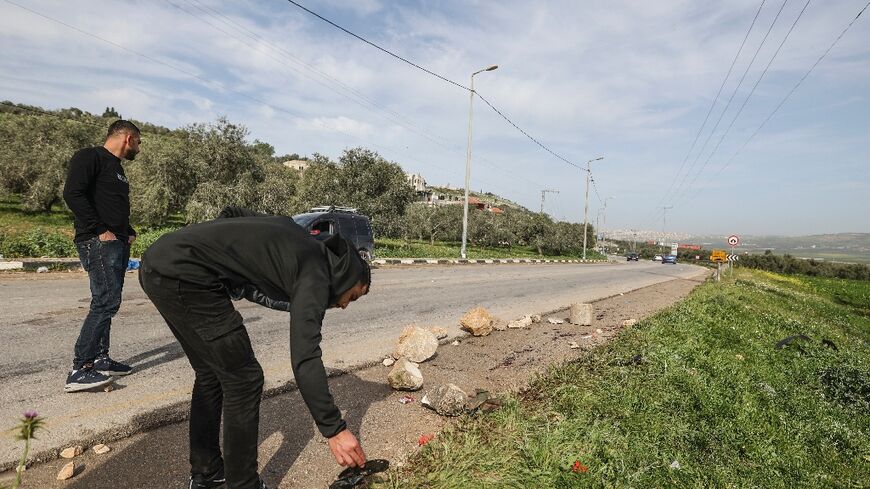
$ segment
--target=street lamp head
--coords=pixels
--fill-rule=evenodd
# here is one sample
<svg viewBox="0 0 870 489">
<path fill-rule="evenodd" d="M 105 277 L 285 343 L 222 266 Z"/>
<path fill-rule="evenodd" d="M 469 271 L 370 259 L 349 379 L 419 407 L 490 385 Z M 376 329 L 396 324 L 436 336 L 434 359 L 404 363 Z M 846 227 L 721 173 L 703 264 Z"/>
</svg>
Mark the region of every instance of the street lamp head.
<svg viewBox="0 0 870 489">
<path fill-rule="evenodd" d="M 492 65 L 488 67 L 483 71 L 492 71 L 497 69 L 498 67 L 498 65 Z"/>
</svg>

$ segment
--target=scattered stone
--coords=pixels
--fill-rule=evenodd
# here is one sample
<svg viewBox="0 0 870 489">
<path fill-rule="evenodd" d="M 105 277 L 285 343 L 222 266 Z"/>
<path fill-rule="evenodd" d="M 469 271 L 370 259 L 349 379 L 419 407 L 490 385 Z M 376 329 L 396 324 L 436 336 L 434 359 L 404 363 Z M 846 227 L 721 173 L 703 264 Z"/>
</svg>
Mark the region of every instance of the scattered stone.
<svg viewBox="0 0 870 489">
<path fill-rule="evenodd" d="M 486 402 L 491 398 L 490 393 L 486 390 L 478 388 L 475 392 L 474 396 L 470 397 L 466 405 L 468 411 L 471 412 L 479 408 Z"/>
<path fill-rule="evenodd" d="M 448 332 L 445 328 L 435 326 L 437 327 L 431 327 L 429 330 L 435 335 L 436 339 L 440 340 L 445 338 L 448 336 Z"/>
<path fill-rule="evenodd" d="M 37 273 L 45 273 L 49 272 L 49 271 L 48 267 L 44 266 L 41 266 L 37 268 Z"/>
<path fill-rule="evenodd" d="M 581 335 L 581 339 L 588 339 L 592 338 L 592 335 L 590 334 L 584 334 L 586 335 Z"/>
<path fill-rule="evenodd" d="M 622 325 L 625 327 L 629 327 L 633 326 L 637 323 L 637 319 L 631 318 L 633 319 L 628 319 L 623 321 Z"/>
<path fill-rule="evenodd" d="M 485 308 L 477 307 L 467 312 L 460 320 L 461 328 L 469 332 L 474 336 L 485 336 L 491 334 L 493 327 L 493 317 Z"/>
<path fill-rule="evenodd" d="M 71 478 L 75 475 L 75 462 L 69 462 L 61 469 L 57 475 L 57 480 L 67 480 Z"/>
<path fill-rule="evenodd" d="M 391 357 L 386 357 L 382 362 L 383 365 L 387 367 L 391 366 L 395 363 L 395 359 Z"/>
<path fill-rule="evenodd" d="M 508 326 L 508 323 L 502 319 L 498 318 L 494 318 L 493 323 L 493 329 L 499 331 L 503 331 L 507 330 Z"/>
<path fill-rule="evenodd" d="M 453 384 L 445 384 L 437 387 L 426 394 L 421 401 L 421 404 L 434 410 L 440 415 L 445 416 L 457 416 L 463 413 L 465 409 L 467 397 L 466 393 L 457 386 Z"/>
<path fill-rule="evenodd" d="M 540 323 L 542 320 L 542 316 L 538 314 L 535 314 L 530 316 L 530 319 L 531 317 L 533 323 Z"/>
<path fill-rule="evenodd" d="M 677 470 L 681 469 L 681 466 L 679 462 L 675 460 L 670 464 L 670 468 Z"/>
<path fill-rule="evenodd" d="M 580 346 L 577 342 L 573 341 L 572 341 L 570 342 L 569 343 L 569 348 L 572 349 L 579 349 L 580 347 Z"/>
<path fill-rule="evenodd" d="M 83 452 L 83 447 L 79 445 L 71 446 L 64 449 L 60 453 L 61 458 L 71 459 L 82 454 Z"/>
<path fill-rule="evenodd" d="M 423 385 L 423 376 L 416 363 L 411 362 L 407 359 L 403 357 L 397 361 L 388 375 L 388 383 L 394 389 L 412 391 L 419 390 Z"/>
<path fill-rule="evenodd" d="M 105 386 L 103 390 L 108 393 L 114 390 L 114 385 L 115 384 L 111 383 Z"/>
<path fill-rule="evenodd" d="M 529 326 L 533 323 L 531 316 L 527 315 L 523 317 L 523 318 L 509 322 L 507 325 L 508 328 L 525 328 Z"/>
<path fill-rule="evenodd" d="M 111 449 L 110 447 L 104 444 L 98 444 L 94 446 L 93 445 L 92 450 L 97 454 L 103 454 L 107 453 L 112 450 Z"/>
<path fill-rule="evenodd" d="M 550 317 L 549 319 L 548 317 L 548 322 L 551 324 L 563 324 L 564 322 L 564 320 Z"/>
<path fill-rule="evenodd" d="M 588 326 L 592 324 L 593 310 L 592 305 L 587 303 L 573 303 L 570 308 L 569 323 L 577 325 L 584 325 Z"/>
<path fill-rule="evenodd" d="M 438 345 L 438 341 L 435 335 L 431 331 L 414 326 L 408 326 L 403 330 L 393 353 L 393 358 L 400 358 L 404 357 L 413 362 L 422 362 L 432 357 L 436 352 Z"/>
<path fill-rule="evenodd" d="M 460 341 L 459 340 L 455 340 L 450 344 L 453 346 L 458 346 L 460 345 Z"/>
<path fill-rule="evenodd" d="M 740 361 L 744 361 L 744 356 L 740 354 L 735 354 L 735 358 Z"/>
<path fill-rule="evenodd" d="M 602 334 L 603 332 L 603 330 L 599 328 L 597 330 L 596 328 L 596 333 L 598 334 Z"/>
</svg>

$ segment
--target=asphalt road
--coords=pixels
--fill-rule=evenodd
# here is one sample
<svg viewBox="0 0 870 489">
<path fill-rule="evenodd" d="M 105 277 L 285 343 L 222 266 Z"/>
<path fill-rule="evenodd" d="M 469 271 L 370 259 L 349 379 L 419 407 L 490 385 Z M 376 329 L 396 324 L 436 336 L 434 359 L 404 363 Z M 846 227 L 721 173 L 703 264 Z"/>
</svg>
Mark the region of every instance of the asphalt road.
<svg viewBox="0 0 870 489">
<path fill-rule="evenodd" d="M 148 429 L 179 418 L 192 386 L 192 372 L 174 338 L 140 288 L 134 274 L 128 274 L 122 307 L 113 324 L 111 356 L 134 365 L 137 372 L 116 382 L 113 392 L 63 393 L 63 386 L 71 361 L 72 349 L 89 302 L 87 276 L 80 272 L 71 273 L 0 275 L 0 333 L 6 348 L 0 360 L 0 426 L 12 426 L 24 410 L 35 409 L 48 420 L 47 429 L 31 448 L 36 454 L 75 443 L 84 444 Z M 442 326 L 459 335 L 458 320 L 467 309 L 482 305 L 504 320 L 559 309 L 573 302 L 590 301 L 677 278 L 697 277 L 699 268 L 687 264 L 665 265 L 655 262 L 618 262 L 606 264 L 527 264 L 402 267 L 374 270 L 372 292 L 345 310 L 328 311 L 323 329 L 324 362 L 328 369 L 348 369 L 378 360 L 391 351 L 394 340 L 405 325 Z M 292 378 L 289 357 L 288 315 L 241 301 L 236 304 L 245 319 L 257 356 L 265 371 L 267 389 L 283 388 Z M 0 465 L 8 466 L 20 456 L 20 445 L 5 435 L 0 442 Z"/>
</svg>

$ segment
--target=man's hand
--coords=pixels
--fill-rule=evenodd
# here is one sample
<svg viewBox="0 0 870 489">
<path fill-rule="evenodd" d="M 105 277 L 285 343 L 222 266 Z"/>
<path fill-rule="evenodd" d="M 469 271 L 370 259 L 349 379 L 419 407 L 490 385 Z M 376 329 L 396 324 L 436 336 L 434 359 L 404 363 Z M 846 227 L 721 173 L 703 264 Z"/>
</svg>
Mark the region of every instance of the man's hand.
<svg viewBox="0 0 870 489">
<path fill-rule="evenodd" d="M 113 232 L 112 234 L 112 232 L 108 230 L 103 233 L 99 235 L 99 240 L 102 241 L 110 241 L 117 240 L 117 238 Z"/>
<path fill-rule="evenodd" d="M 136 235 L 132 235 L 128 237 L 128 244 L 132 246 L 132 245 L 136 239 Z"/>
<path fill-rule="evenodd" d="M 336 435 L 328 439 L 329 446 L 338 464 L 347 467 L 362 467 L 365 465 L 366 457 L 356 437 L 347 429 L 345 429 Z"/>
</svg>

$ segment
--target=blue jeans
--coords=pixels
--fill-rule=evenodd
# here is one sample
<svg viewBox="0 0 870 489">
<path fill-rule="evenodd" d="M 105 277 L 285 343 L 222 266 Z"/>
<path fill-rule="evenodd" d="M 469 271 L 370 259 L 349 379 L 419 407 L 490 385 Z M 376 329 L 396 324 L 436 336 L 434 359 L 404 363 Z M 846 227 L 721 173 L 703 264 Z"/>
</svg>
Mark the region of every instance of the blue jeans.
<svg viewBox="0 0 870 489">
<path fill-rule="evenodd" d="M 120 308 L 124 278 L 129 258 L 130 248 L 125 238 L 104 242 L 96 237 L 76 244 L 82 267 L 88 273 L 92 298 L 89 312 L 83 323 L 80 334 L 75 345 L 73 369 L 78 369 L 87 363 L 91 363 L 98 357 L 108 355 L 111 320 Z"/>
</svg>

